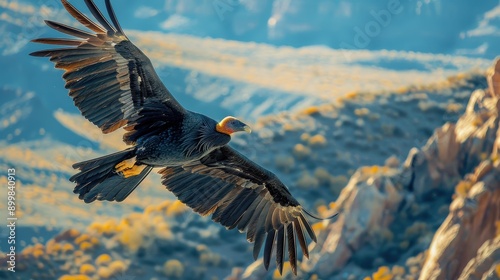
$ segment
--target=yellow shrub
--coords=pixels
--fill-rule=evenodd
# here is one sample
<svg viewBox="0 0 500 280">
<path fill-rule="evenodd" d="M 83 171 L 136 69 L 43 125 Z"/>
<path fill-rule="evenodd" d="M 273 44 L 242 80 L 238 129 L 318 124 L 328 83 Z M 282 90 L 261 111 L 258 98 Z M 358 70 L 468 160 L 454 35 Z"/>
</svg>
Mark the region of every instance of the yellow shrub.
<svg viewBox="0 0 500 280">
<path fill-rule="evenodd" d="M 60 277 L 59 280 L 89 280 L 92 278 L 90 278 L 86 275 L 64 275 Z"/>
<path fill-rule="evenodd" d="M 379 268 L 377 272 L 373 273 L 373 280 L 391 280 L 393 277 L 390 270 L 387 266 L 383 266 Z"/>
<path fill-rule="evenodd" d="M 106 235 L 110 235 L 116 232 L 117 230 L 117 224 L 115 220 L 109 220 L 103 223 L 92 223 L 89 227 L 90 230 L 95 231 L 102 234 Z"/>
<path fill-rule="evenodd" d="M 179 261 L 175 259 L 173 259 L 165 262 L 163 270 L 163 272 L 165 276 L 170 277 L 181 278 L 184 273 L 184 268 L 183 264 Z"/>
<path fill-rule="evenodd" d="M 200 263 L 203 265 L 219 266 L 221 259 L 221 257 L 217 254 L 209 252 L 202 252 L 200 256 Z"/>
<path fill-rule="evenodd" d="M 404 267 L 403 266 L 399 266 L 397 265 L 392 268 L 392 274 L 394 274 L 396 276 L 402 276 L 400 277 L 404 276 L 406 272 Z"/>
<path fill-rule="evenodd" d="M 311 115 L 316 114 L 320 112 L 320 109 L 316 106 L 313 106 L 309 107 L 303 110 L 303 113 L 307 115 Z"/>
<path fill-rule="evenodd" d="M 314 136 L 313 136 L 310 138 L 308 140 L 309 145 L 313 147 L 318 147 L 325 146 L 327 142 L 326 138 L 322 135 L 318 134 Z"/>
<path fill-rule="evenodd" d="M 95 246 L 96 244 L 97 246 L 100 242 L 98 238 L 94 237 L 93 236 L 90 240 L 90 243 Z"/>
<path fill-rule="evenodd" d="M 80 244 L 80 249 L 83 251 L 87 251 L 93 248 L 93 245 L 89 242 L 86 241 Z"/>
<path fill-rule="evenodd" d="M 74 250 L 74 246 L 73 245 L 69 243 L 65 243 L 62 247 L 62 251 L 65 252 L 72 251 Z"/>
<path fill-rule="evenodd" d="M 326 229 L 326 223 L 325 225 L 324 221 L 322 221 L 320 222 L 315 223 L 312 225 L 312 229 L 316 232 Z"/>
<path fill-rule="evenodd" d="M 291 124 L 290 123 L 286 123 L 282 125 L 282 129 L 285 131 L 295 131 L 296 128 Z"/>
<path fill-rule="evenodd" d="M 94 266 L 90 264 L 83 264 L 80 268 L 80 274 L 83 274 L 88 275 L 92 274 L 96 272 L 96 270 Z"/>
<path fill-rule="evenodd" d="M 317 210 L 320 216 L 326 216 L 326 212 L 327 213 L 329 209 L 324 205 L 321 205 L 317 207 Z"/>
<path fill-rule="evenodd" d="M 351 92 L 347 93 L 344 97 L 345 99 L 352 100 L 356 98 L 357 98 L 358 93 L 356 92 Z"/>
<path fill-rule="evenodd" d="M 51 254 L 59 252 L 62 248 L 61 244 L 56 242 L 53 240 L 52 240 L 47 243 L 47 253 Z"/>
<path fill-rule="evenodd" d="M 101 254 L 95 261 L 96 265 L 100 266 L 103 265 L 108 265 L 106 264 L 110 263 L 111 259 L 110 255 L 106 254 Z"/>
<path fill-rule="evenodd" d="M 36 258 L 38 258 L 44 255 L 44 253 L 43 249 L 36 248 L 33 252 L 33 256 Z"/>
<path fill-rule="evenodd" d="M 123 245 L 127 246 L 130 250 L 134 252 L 138 250 L 141 245 L 143 241 L 143 236 L 141 232 L 139 232 L 137 228 L 129 228 L 122 230 L 121 234 L 120 234 L 118 239 Z"/>
<path fill-rule="evenodd" d="M 77 250 L 72 254 L 76 257 L 80 257 L 84 255 L 83 251 L 79 250 Z"/>
<path fill-rule="evenodd" d="M 301 159 L 306 157 L 310 155 L 311 153 L 311 149 L 301 144 L 296 144 L 293 149 L 293 153 L 297 158 Z"/>
<path fill-rule="evenodd" d="M 362 117 L 368 115 L 370 112 L 371 111 L 367 108 L 359 108 L 354 110 L 354 114 L 359 117 Z"/>
<path fill-rule="evenodd" d="M 108 279 L 112 276 L 113 276 L 113 272 L 110 268 L 106 267 L 99 267 L 97 271 L 97 276 L 98 274 L 99 278 Z"/>
<path fill-rule="evenodd" d="M 75 243 L 78 244 L 83 243 L 81 242 L 87 241 L 91 238 L 90 237 L 88 234 L 83 234 L 79 236 L 75 239 Z"/>
<path fill-rule="evenodd" d="M 109 268 L 112 272 L 114 274 L 121 273 L 127 270 L 127 266 L 123 261 L 119 260 L 115 260 L 109 264 Z"/>
<path fill-rule="evenodd" d="M 466 197 L 468 193 L 472 186 L 471 182 L 467 181 L 460 181 L 455 188 L 455 191 L 458 196 L 462 197 Z"/>
<path fill-rule="evenodd" d="M 75 229 L 72 229 L 68 230 L 69 237 L 73 238 L 73 239 L 79 236 L 80 234 L 81 233 L 77 230 Z"/>
<path fill-rule="evenodd" d="M 302 141 L 306 141 L 311 137 L 309 133 L 304 133 L 302 134 L 301 134 L 300 138 Z"/>
</svg>

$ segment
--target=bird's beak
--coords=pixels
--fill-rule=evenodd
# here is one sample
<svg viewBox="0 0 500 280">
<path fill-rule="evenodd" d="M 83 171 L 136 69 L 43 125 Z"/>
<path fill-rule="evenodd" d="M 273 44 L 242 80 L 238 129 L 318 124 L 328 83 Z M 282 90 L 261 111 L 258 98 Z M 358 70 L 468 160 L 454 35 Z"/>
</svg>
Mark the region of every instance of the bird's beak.
<svg viewBox="0 0 500 280">
<path fill-rule="evenodd" d="M 251 126 L 245 125 L 243 128 L 245 132 L 250 133 L 252 132 L 251 128 L 249 127 Z"/>
</svg>

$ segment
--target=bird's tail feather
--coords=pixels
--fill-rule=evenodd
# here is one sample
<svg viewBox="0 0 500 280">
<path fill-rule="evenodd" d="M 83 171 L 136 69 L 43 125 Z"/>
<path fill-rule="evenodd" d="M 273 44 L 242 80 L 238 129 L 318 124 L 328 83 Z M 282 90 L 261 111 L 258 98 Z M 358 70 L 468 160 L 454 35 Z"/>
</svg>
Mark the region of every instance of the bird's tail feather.
<svg viewBox="0 0 500 280">
<path fill-rule="evenodd" d="M 152 167 L 148 166 L 141 171 L 138 175 L 127 177 L 116 172 L 115 167 L 120 162 L 134 157 L 135 153 L 134 147 L 122 151 L 101 157 L 74 164 L 73 168 L 81 170 L 80 172 L 71 177 L 70 181 L 77 183 L 73 193 L 79 194 L 79 198 L 88 203 L 95 201 L 95 200 L 122 201 L 134 190 L 151 171 Z"/>
</svg>

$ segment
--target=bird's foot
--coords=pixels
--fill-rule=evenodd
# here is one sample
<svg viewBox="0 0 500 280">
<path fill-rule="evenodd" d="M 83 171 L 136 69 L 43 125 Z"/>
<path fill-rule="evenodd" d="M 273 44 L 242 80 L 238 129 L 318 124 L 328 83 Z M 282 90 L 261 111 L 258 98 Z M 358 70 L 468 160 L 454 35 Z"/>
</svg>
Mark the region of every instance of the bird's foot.
<svg viewBox="0 0 500 280">
<path fill-rule="evenodd" d="M 121 175 L 125 178 L 127 178 L 138 175 L 145 169 L 146 165 L 133 165 L 133 167 L 126 169 L 120 172 Z"/>
<path fill-rule="evenodd" d="M 115 165 L 115 171 L 118 173 L 122 172 L 128 169 L 133 168 L 136 162 L 136 161 L 135 157 L 128 159 L 121 162 Z"/>
</svg>

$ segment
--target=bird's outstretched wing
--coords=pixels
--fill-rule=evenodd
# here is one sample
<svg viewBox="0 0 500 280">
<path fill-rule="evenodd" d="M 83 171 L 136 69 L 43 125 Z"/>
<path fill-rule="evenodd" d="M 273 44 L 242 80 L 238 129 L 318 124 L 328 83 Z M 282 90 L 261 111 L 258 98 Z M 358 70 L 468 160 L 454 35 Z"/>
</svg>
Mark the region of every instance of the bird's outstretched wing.
<svg viewBox="0 0 500 280">
<path fill-rule="evenodd" d="M 306 239 L 306 231 L 312 240 L 316 242 L 316 237 L 311 227 L 305 218 L 302 206 L 296 201 L 282 182 L 272 173 L 253 162 L 229 147 L 225 145 L 199 160 L 179 167 L 167 167 L 159 171 L 162 176 L 162 183 L 184 203 L 202 215 L 213 214 L 212 219 L 230 229 L 237 228 L 241 232 L 246 232 L 248 241 L 255 243 L 253 253 L 254 259 L 258 256 L 262 246 L 265 242 L 263 255 L 265 268 L 268 269 L 272 252 L 276 251 L 276 259 L 278 270 L 282 273 L 285 252 L 287 249 L 292 270 L 296 274 L 297 257 L 296 246 L 297 240 L 305 257 L 309 257 Z"/>
<path fill-rule="evenodd" d="M 47 38 L 36 39 L 32 42 L 64 46 L 63 48 L 44 50 L 30 53 L 34 56 L 50 57 L 51 61 L 55 62 L 55 67 L 66 70 L 63 76 L 66 82 L 65 87 L 69 89 L 69 94 L 72 98 L 84 117 L 96 125 L 105 133 L 111 132 L 127 124 L 135 118 L 146 101 L 159 103 L 174 115 L 183 115 L 186 111 L 174 98 L 160 80 L 147 56 L 128 40 L 117 20 L 109 0 L 105 1 L 107 11 L 112 23 L 105 18 L 92 0 L 85 0 L 85 3 L 99 24 L 93 21 L 65 0 L 61 2 L 69 13 L 82 24 L 93 32 L 84 31 L 64 24 L 51 21 L 45 21 L 48 26 L 63 33 L 76 37 L 71 39 Z"/>
</svg>

